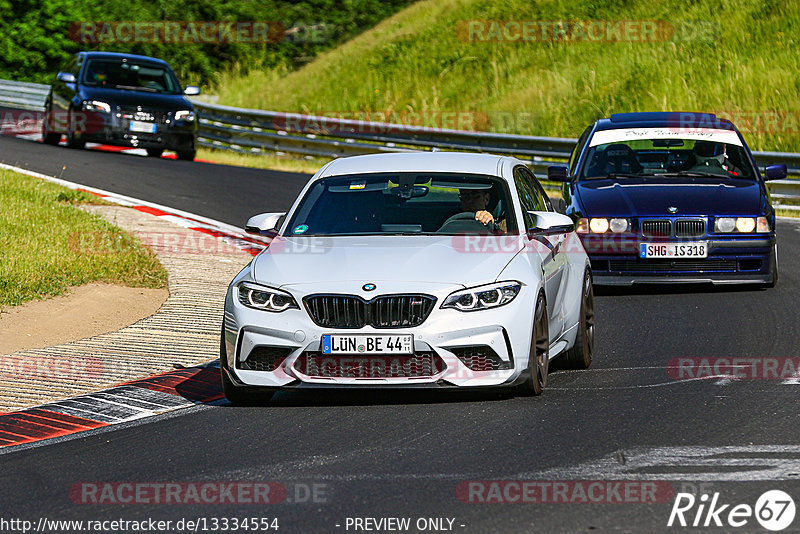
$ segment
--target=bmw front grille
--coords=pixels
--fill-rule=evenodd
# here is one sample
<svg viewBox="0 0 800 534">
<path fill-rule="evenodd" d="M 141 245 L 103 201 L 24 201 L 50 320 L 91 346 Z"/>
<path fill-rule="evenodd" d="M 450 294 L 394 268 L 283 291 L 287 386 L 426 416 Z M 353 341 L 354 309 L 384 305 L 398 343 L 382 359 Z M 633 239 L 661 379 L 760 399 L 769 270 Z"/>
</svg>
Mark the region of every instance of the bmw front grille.
<svg viewBox="0 0 800 534">
<path fill-rule="evenodd" d="M 429 295 L 390 295 L 380 296 L 368 301 L 356 295 L 311 295 L 304 298 L 304 304 L 312 320 L 319 326 L 331 328 L 360 328 L 367 325 L 377 328 L 401 328 L 416 327 L 423 323 L 433 309 L 436 298 Z"/>
<path fill-rule="evenodd" d="M 641 224 L 642 235 L 646 237 L 670 237 L 672 234 L 672 222 L 669 220 L 644 220 Z"/>
<path fill-rule="evenodd" d="M 706 234 L 706 221 L 703 219 L 680 219 L 675 222 L 675 237 L 700 237 Z"/>
</svg>

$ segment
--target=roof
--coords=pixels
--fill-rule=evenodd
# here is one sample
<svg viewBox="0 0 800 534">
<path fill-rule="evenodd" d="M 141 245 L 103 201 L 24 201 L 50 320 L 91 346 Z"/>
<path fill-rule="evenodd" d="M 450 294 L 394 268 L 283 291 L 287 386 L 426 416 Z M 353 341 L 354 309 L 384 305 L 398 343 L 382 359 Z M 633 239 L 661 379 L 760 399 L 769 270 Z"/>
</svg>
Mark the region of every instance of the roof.
<svg viewBox="0 0 800 534">
<path fill-rule="evenodd" d="M 514 159 L 509 157 L 487 154 L 436 151 L 438 152 L 410 152 L 364 155 L 340 158 L 333 161 L 324 169 L 322 176 L 394 171 L 399 172 L 456 172 L 500 176 L 500 163 L 505 159 Z"/>
<path fill-rule="evenodd" d="M 130 60 L 152 62 L 167 65 L 165 61 L 157 58 L 146 56 L 131 54 L 118 53 L 114 52 L 94 51 L 84 51 L 80 53 L 89 58 L 98 58 L 117 59 L 126 58 Z"/>
<path fill-rule="evenodd" d="M 626 128 L 664 127 L 677 128 L 705 128 L 729 130 L 735 130 L 734 126 L 729 120 L 717 117 L 714 113 L 686 112 L 649 112 L 612 114 L 610 118 L 599 119 L 596 123 L 596 130 L 608 130 Z"/>
</svg>

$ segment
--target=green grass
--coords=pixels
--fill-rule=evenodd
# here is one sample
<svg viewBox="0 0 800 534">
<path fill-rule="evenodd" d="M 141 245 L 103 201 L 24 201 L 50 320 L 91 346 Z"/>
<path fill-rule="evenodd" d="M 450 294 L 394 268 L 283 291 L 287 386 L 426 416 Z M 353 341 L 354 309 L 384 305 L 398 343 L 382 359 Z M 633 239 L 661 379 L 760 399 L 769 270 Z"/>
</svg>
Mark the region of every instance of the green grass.
<svg viewBox="0 0 800 534">
<path fill-rule="evenodd" d="M 79 208 L 81 203 L 100 204 L 105 202 L 90 194 L 65 188 L 42 180 L 6 170 L 0 170 L 0 283 L 0 306 L 12 306 L 36 299 L 42 299 L 62 294 L 70 287 L 98 281 L 134 287 L 159 288 L 166 287 L 167 273 L 152 252 L 139 241 L 112 224 Z"/>
<path fill-rule="evenodd" d="M 268 152 L 260 154 L 252 154 L 205 148 L 199 148 L 197 152 L 197 159 L 210 161 L 216 163 L 228 165 L 286 171 L 313 174 L 330 160 L 325 158 L 308 158 L 300 156 L 280 155 Z"/>
<path fill-rule="evenodd" d="M 740 117 L 739 121 L 752 150 L 800 151 L 800 71 L 797 67 L 800 27 L 800 9 L 794 3 L 775 0 L 700 0 L 690 3 L 674 0 L 619 0 L 601 3 L 596 0 L 507 0 L 425 0 L 412 5 L 359 36 L 293 72 L 279 69 L 242 73 L 235 70 L 221 74 L 214 89 L 220 104 L 306 113 L 379 112 L 395 117 L 410 113 L 474 112 L 473 129 L 576 138 L 591 121 L 618 112 L 645 111 L 714 111 L 723 116 L 746 117 L 742 112 L 794 118 L 751 131 Z M 716 32 L 712 37 L 691 41 L 627 42 L 467 42 L 459 37 L 459 24 L 473 20 L 592 20 L 697 21 Z"/>
<path fill-rule="evenodd" d="M 777 210 L 776 208 L 776 215 L 785 217 L 800 218 L 800 211 L 796 210 L 790 210 L 782 209 L 778 208 Z"/>
</svg>

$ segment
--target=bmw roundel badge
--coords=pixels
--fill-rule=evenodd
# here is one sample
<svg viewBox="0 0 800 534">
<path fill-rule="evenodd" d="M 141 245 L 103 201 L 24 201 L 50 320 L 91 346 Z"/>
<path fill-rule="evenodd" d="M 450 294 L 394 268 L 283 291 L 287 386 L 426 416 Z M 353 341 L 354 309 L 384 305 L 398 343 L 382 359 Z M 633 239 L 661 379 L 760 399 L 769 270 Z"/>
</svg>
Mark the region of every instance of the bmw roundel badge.
<svg viewBox="0 0 800 534">
<path fill-rule="evenodd" d="M 376 285 L 373 283 L 367 283 L 363 285 L 362 288 L 365 291 L 372 291 L 376 289 Z"/>
<path fill-rule="evenodd" d="M 668 212 L 672 214 L 676 213 L 678 212 L 678 208 L 676 207 L 668 207 Z"/>
</svg>

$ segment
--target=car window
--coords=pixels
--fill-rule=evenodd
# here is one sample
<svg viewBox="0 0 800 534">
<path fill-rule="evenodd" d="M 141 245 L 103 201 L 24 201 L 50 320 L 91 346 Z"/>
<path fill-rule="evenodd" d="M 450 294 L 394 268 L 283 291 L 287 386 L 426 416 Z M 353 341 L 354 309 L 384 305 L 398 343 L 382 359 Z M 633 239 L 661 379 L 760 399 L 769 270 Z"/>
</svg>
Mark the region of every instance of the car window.
<svg viewBox="0 0 800 534">
<path fill-rule="evenodd" d="M 537 199 L 537 205 L 544 205 L 545 208 L 538 211 L 553 211 L 553 207 L 550 198 L 532 172 L 528 167 L 520 167 L 523 178 L 525 182 L 530 188 Z"/>
<path fill-rule="evenodd" d="M 490 211 L 498 225 L 504 220 L 506 232 L 516 232 L 518 227 L 511 210 L 510 197 L 506 183 L 500 178 L 482 175 L 445 173 L 408 173 L 403 172 L 348 175 L 325 178 L 312 185 L 298 205 L 287 226 L 287 234 L 300 235 L 425 234 L 450 234 L 499 232 L 497 228 L 486 226 L 475 220 L 474 213 L 481 210 Z"/>
<path fill-rule="evenodd" d="M 573 176 L 575 175 L 578 158 L 584 146 L 593 127 L 591 125 L 584 130 L 571 154 L 568 164 L 570 170 L 570 174 Z"/>
<path fill-rule="evenodd" d="M 523 217 L 527 229 L 535 227 L 535 220 L 527 211 L 553 211 L 548 201 L 545 200 L 546 196 L 541 188 L 533 184 L 535 180 L 529 170 L 523 166 L 517 166 L 514 171 L 515 184 L 523 211 Z"/>
<path fill-rule="evenodd" d="M 588 149 L 586 160 L 581 173 L 581 179 L 605 178 L 611 175 L 618 178 L 632 178 L 657 175 L 670 176 L 696 176 L 718 178 L 740 178 L 753 179 L 755 174 L 744 147 L 734 144 L 712 139 L 701 139 L 673 137 L 655 138 L 621 139 L 592 146 Z"/>
<path fill-rule="evenodd" d="M 79 56 L 75 55 L 68 60 L 62 67 L 61 72 L 71 73 L 77 77 L 79 69 L 79 65 L 78 60 Z"/>
<path fill-rule="evenodd" d="M 172 71 L 164 65 L 139 61 L 129 61 L 122 59 L 90 59 L 84 70 L 82 84 L 106 88 L 169 94 L 180 94 L 180 87 Z"/>
</svg>

